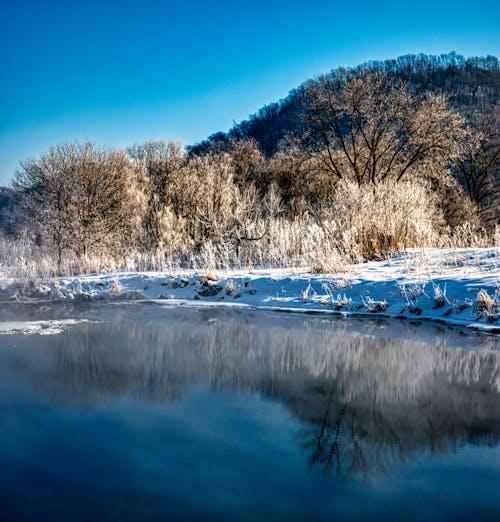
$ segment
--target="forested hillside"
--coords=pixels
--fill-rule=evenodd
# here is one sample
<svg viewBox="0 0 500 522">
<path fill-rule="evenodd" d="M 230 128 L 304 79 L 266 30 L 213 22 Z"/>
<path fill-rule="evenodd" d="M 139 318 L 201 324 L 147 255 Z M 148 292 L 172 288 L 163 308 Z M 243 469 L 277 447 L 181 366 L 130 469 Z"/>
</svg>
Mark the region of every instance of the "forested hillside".
<svg viewBox="0 0 500 522">
<path fill-rule="evenodd" d="M 500 87 L 500 71 L 498 58 L 493 56 L 465 58 L 453 52 L 442 56 L 416 55 L 407 55 L 383 61 L 374 61 L 352 68 L 351 71 L 369 70 L 385 72 L 389 77 L 408 83 L 416 92 L 421 93 L 429 91 L 442 93 L 448 96 L 451 104 L 465 116 L 473 112 L 487 113 L 498 106 Z M 212 147 L 223 149 L 232 142 L 244 138 L 252 139 L 256 141 L 260 149 L 267 157 L 277 152 L 281 140 L 301 127 L 303 111 L 301 101 L 308 81 L 290 92 L 286 98 L 265 106 L 246 120 L 235 125 L 226 133 L 220 132 L 211 136 L 206 140 L 189 148 L 194 153 L 201 153 Z M 333 78 L 345 74 L 346 69 L 338 68 L 325 75 Z"/>
</svg>

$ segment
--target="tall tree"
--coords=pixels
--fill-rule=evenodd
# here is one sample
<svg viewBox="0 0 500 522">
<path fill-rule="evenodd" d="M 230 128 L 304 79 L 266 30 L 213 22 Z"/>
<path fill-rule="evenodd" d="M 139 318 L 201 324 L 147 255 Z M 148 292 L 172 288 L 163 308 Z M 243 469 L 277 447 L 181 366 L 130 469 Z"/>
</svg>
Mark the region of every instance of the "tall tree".
<svg viewBox="0 0 500 522">
<path fill-rule="evenodd" d="M 469 117 L 471 132 L 471 138 L 465 142 L 465 154 L 455 163 L 455 171 L 456 175 L 472 201 L 477 207 L 484 224 L 493 227 L 500 222 L 500 150 L 498 108 L 488 113 L 475 112 Z"/>
<path fill-rule="evenodd" d="M 416 96 L 407 85 L 380 71 L 340 71 L 332 75 L 328 75 L 306 85 L 303 99 L 305 128 L 301 133 L 302 144 L 316 161 L 318 170 L 330 174 L 337 179 L 353 180 L 360 184 L 381 182 L 391 179 L 398 181 L 413 178 L 418 175 L 435 176 L 442 171 L 447 161 L 459 156 L 461 140 L 465 137 L 465 127 L 458 113 L 450 108 L 444 96 L 432 94 Z"/>
</svg>

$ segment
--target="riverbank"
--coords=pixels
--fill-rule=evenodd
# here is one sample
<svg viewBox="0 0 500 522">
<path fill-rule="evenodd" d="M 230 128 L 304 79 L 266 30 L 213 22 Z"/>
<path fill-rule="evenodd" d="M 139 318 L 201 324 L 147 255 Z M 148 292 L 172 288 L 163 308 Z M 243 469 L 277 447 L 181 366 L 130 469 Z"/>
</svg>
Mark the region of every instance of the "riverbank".
<svg viewBox="0 0 500 522">
<path fill-rule="evenodd" d="M 442 249 L 410 250 L 386 260 L 347 266 L 344 272 L 333 274 L 313 274 L 304 269 L 282 268 L 202 271 L 179 269 L 166 272 L 136 271 L 107 272 L 34 281 L 19 281 L 6 277 L 0 277 L 0 299 L 18 301 L 26 300 L 91 302 L 95 300 L 145 300 L 160 304 L 178 305 L 249 307 L 308 313 L 333 313 L 347 315 L 374 315 L 436 321 L 479 329 L 500 332 L 500 248 L 443 250 Z"/>
</svg>

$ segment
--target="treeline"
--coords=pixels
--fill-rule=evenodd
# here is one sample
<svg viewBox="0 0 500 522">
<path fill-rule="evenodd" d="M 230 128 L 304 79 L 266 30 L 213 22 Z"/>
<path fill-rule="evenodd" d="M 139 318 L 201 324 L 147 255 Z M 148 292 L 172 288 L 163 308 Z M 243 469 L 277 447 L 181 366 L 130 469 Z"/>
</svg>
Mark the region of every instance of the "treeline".
<svg viewBox="0 0 500 522">
<path fill-rule="evenodd" d="M 409 57 L 347 69 L 339 69 L 303 84 L 286 99 L 230 130 L 186 151 L 174 142 L 156 141 L 139 144 L 122 151 L 105 149 L 91 143 L 57 145 L 41 156 L 21 163 L 9 198 L 19 210 L 14 228 L 33 238 L 39 255 L 49 256 L 58 273 L 115 266 L 131 266 L 131 259 L 147 259 L 146 266 L 167 263 L 188 266 L 247 266 L 257 264 L 300 265 L 323 271 L 335 269 L 342 263 L 382 257 L 409 247 L 487 245 L 498 241 L 500 182 L 498 136 L 498 60 L 491 57 L 467 60 L 452 54 L 445 57 Z"/>
<path fill-rule="evenodd" d="M 500 88 L 500 70 L 498 58 L 493 56 L 464 58 L 454 52 L 437 56 L 421 54 L 417 55 L 407 55 L 383 61 L 372 61 L 348 70 L 352 72 L 364 70 L 383 72 L 392 79 L 402 81 L 410 85 L 416 93 L 433 92 L 445 94 L 453 107 L 459 111 L 462 116 L 466 117 L 473 113 L 488 113 L 491 108 L 498 107 Z M 216 133 L 200 143 L 192 146 L 190 150 L 196 154 L 214 147 L 224 149 L 233 141 L 245 138 L 255 140 L 267 158 L 277 151 L 282 140 L 302 125 L 303 106 L 301 100 L 308 81 L 290 92 L 286 98 L 265 106 L 246 120 L 236 124 L 227 133 L 221 132 Z M 332 78 L 345 74 L 346 69 L 338 68 L 326 75 Z"/>
</svg>

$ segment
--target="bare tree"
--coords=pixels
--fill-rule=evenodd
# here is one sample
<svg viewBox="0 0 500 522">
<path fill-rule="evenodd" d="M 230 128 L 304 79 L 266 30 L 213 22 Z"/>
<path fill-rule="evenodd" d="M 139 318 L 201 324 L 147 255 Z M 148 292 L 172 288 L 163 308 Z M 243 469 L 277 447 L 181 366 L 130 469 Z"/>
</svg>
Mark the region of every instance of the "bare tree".
<svg viewBox="0 0 500 522">
<path fill-rule="evenodd" d="M 260 189 L 262 185 L 262 178 L 264 174 L 266 165 L 266 161 L 259 148 L 256 141 L 248 138 L 244 138 L 231 143 L 228 151 L 233 165 L 235 181 L 240 187 L 244 187 L 254 183 Z"/>
<path fill-rule="evenodd" d="M 330 204 L 331 197 L 339 180 L 318 168 L 317 160 L 301 147 L 300 139 L 289 136 L 281 142 L 278 150 L 269 161 L 268 167 L 270 178 L 279 190 L 286 207 L 286 213 L 293 218 L 297 217 L 301 218 L 307 215 L 316 215 L 321 214 L 321 209 Z"/>
<path fill-rule="evenodd" d="M 500 222 L 500 161 L 498 108 L 488 113 L 477 113 L 470 116 L 471 137 L 465 144 L 465 153 L 455 164 L 455 173 L 470 198 L 479 210 L 482 221 L 488 226 L 494 226 Z"/>
<path fill-rule="evenodd" d="M 37 159 L 28 159 L 16 173 L 14 187 L 22 194 L 24 203 L 37 226 L 42 242 L 55 252 L 59 270 L 65 253 L 70 251 L 78 257 L 103 254 L 117 256 L 133 238 L 138 215 L 142 213 L 136 187 L 139 174 L 136 165 L 122 152 L 109 151 L 88 142 L 81 144 L 66 144 L 53 147 Z"/>
<path fill-rule="evenodd" d="M 71 228 L 74 221 L 74 209 L 73 200 L 74 196 L 72 170 L 75 159 L 74 148 L 60 145 L 52 148 L 38 159 L 30 159 L 21 163 L 21 167 L 15 174 L 14 188 L 21 194 L 21 199 L 28 214 L 35 224 L 43 242 L 48 243 L 49 247 L 55 249 L 57 260 L 58 269 L 60 269 L 63 253 L 72 246 Z"/>
<path fill-rule="evenodd" d="M 398 181 L 420 175 L 436 175 L 450 159 L 457 157 L 460 151 L 460 141 L 465 135 L 464 125 L 459 115 L 449 107 L 445 96 L 426 93 L 422 98 L 414 95 L 406 84 L 392 78 L 380 71 L 350 71 L 340 70 L 336 74 L 323 76 L 306 84 L 303 99 L 305 129 L 302 133 L 302 143 L 317 163 L 317 170 L 329 173 L 336 179 L 354 180 L 359 184 L 380 182 L 391 178 Z"/>
<path fill-rule="evenodd" d="M 145 168 L 145 174 L 143 190 L 146 198 L 146 210 L 143 225 L 145 233 L 144 246 L 148 249 L 154 251 L 162 248 L 163 244 L 162 237 L 162 227 L 165 222 L 165 216 L 170 211 L 166 209 L 170 205 L 179 211 L 179 178 L 180 170 L 185 162 L 185 155 L 181 145 L 171 141 L 150 141 L 143 144 L 133 146 L 128 149 L 128 154 Z"/>
</svg>

